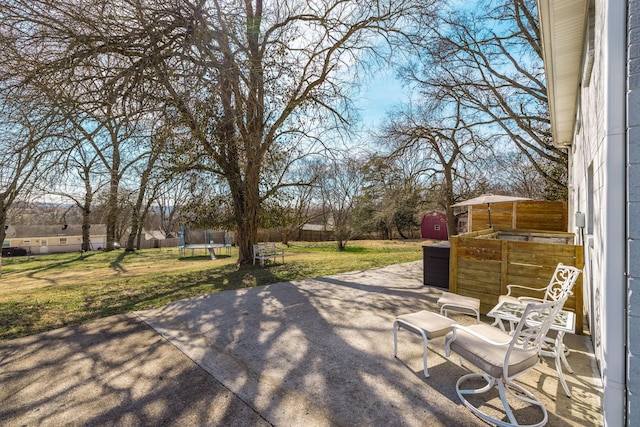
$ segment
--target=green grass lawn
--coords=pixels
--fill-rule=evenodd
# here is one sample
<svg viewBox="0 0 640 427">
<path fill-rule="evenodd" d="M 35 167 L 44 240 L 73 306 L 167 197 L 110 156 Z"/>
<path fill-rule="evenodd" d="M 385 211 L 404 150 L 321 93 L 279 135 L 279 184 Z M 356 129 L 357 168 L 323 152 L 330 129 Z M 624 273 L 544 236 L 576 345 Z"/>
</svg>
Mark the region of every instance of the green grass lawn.
<svg viewBox="0 0 640 427">
<path fill-rule="evenodd" d="M 379 267 L 422 259 L 422 241 L 351 241 L 344 252 L 337 252 L 335 242 L 310 243 L 294 242 L 286 249 L 285 264 L 269 263 L 264 267 L 256 266 L 237 268 L 237 248 L 232 248 L 231 256 L 220 256 L 214 261 L 203 251 L 181 256 L 177 248 L 143 250 L 130 253 L 122 251 L 63 254 L 3 259 L 2 274 L 0 281 L 0 340 L 15 338 L 112 315 L 158 307 L 177 300 L 219 291 L 251 287 Z"/>
</svg>

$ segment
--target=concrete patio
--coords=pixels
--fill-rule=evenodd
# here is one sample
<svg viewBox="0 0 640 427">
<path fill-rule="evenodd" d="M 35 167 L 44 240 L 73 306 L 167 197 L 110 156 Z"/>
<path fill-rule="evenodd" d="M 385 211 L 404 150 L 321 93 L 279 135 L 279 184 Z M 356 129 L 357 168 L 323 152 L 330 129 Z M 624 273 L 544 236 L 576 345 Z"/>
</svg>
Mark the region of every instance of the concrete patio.
<svg viewBox="0 0 640 427">
<path fill-rule="evenodd" d="M 430 379 L 422 376 L 422 341 L 405 331 L 399 331 L 399 358 L 393 358 L 392 323 L 396 315 L 424 309 L 436 310 L 436 301 L 443 290 L 422 286 L 422 261 L 339 275 L 219 293 L 179 301 L 158 309 L 104 319 L 83 325 L 0 343 L 0 425 L 106 425 L 343 426 L 416 426 L 485 425 L 461 404 L 455 390 L 455 380 L 468 371 L 455 356 L 444 358 L 444 340 L 433 341 L 429 354 Z M 521 379 L 547 405 L 550 426 L 574 426 L 601 425 L 602 386 L 595 365 L 589 335 L 571 335 L 564 339 L 573 351 L 568 359 L 575 373 L 564 375 L 574 397 L 565 396 L 552 360 L 546 359 Z M 472 323 L 471 316 L 452 316 L 461 323 Z M 529 410 L 525 407 L 517 412 L 528 418 Z"/>
</svg>

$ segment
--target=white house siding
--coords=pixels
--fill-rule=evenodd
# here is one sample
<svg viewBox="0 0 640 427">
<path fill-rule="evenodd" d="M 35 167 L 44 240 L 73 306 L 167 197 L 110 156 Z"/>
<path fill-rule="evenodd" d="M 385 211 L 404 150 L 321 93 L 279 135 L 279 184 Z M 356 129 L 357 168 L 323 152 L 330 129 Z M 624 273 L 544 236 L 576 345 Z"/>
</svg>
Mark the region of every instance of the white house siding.
<svg viewBox="0 0 640 427">
<path fill-rule="evenodd" d="M 640 0 L 630 0 L 628 6 L 628 97 L 627 102 L 628 128 L 627 132 L 628 150 L 628 159 L 627 172 L 628 176 L 627 225 L 627 241 L 628 245 L 627 258 L 627 283 L 629 295 L 628 304 L 628 369 L 627 375 L 628 379 L 627 390 L 628 408 L 628 425 L 638 425 L 640 421 Z"/>
<path fill-rule="evenodd" d="M 603 109 L 605 93 L 602 80 L 604 74 L 601 45 L 603 41 L 599 36 L 595 40 L 596 45 L 593 69 L 589 81 L 583 81 L 580 96 L 576 132 L 571 149 L 569 170 L 570 174 L 569 196 L 570 212 L 583 212 L 586 217 L 586 226 L 584 230 L 585 256 L 584 280 L 584 296 L 597 359 L 601 364 L 603 359 L 602 342 L 602 305 L 603 281 L 595 279 L 602 270 L 602 257 L 593 249 L 602 246 L 601 223 L 605 206 L 603 202 L 604 138 L 604 128 Z M 602 34 L 603 17 L 598 13 L 596 21 L 596 34 Z M 574 217 L 570 216 L 570 229 L 575 229 Z"/>
<path fill-rule="evenodd" d="M 625 188 L 626 140 L 626 106 L 624 102 L 626 92 L 627 34 L 619 29 L 626 28 L 627 12 L 625 2 L 596 0 L 592 30 L 595 35 L 593 47 L 594 63 L 590 78 L 582 81 L 578 104 L 579 108 L 570 158 L 570 210 L 586 213 L 585 244 L 584 293 L 595 352 L 605 388 L 604 399 L 605 425 L 624 426 L 627 388 L 626 351 L 627 339 L 638 342 L 640 328 L 636 328 L 627 338 L 625 330 L 626 323 L 627 285 L 625 274 L 626 246 L 626 223 Z M 640 200 L 640 164 L 638 164 L 636 184 L 636 200 Z M 639 399 L 633 410 L 640 411 Z M 576 226 L 571 217 L 571 228 Z M 635 111 L 640 111 L 639 101 Z M 640 235 L 640 227 L 636 226 L 636 230 Z M 640 374 L 640 362 L 636 368 Z M 640 416 L 631 415 L 639 421 Z M 640 345 L 636 354 L 640 355 Z M 640 391 L 640 384 L 635 391 Z M 640 327 L 640 316 L 637 320 Z"/>
<path fill-rule="evenodd" d="M 6 239 L 2 245 L 6 247 L 19 247 L 27 250 L 29 254 L 37 255 L 42 254 L 64 253 L 79 252 L 82 247 L 82 236 L 50 236 L 46 237 L 30 237 Z M 106 235 L 99 236 L 91 236 L 91 248 L 94 250 L 106 247 Z"/>
</svg>

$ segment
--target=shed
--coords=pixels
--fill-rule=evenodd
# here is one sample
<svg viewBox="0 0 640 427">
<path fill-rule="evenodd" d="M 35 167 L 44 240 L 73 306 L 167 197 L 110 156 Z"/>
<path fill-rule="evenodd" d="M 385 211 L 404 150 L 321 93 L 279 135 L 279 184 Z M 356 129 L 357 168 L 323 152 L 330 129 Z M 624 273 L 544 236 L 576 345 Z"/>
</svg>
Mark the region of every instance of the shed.
<svg viewBox="0 0 640 427">
<path fill-rule="evenodd" d="M 448 240 L 448 234 L 446 214 L 438 211 L 432 211 L 425 214 L 422 220 L 421 227 L 421 235 L 423 239 Z"/>
</svg>

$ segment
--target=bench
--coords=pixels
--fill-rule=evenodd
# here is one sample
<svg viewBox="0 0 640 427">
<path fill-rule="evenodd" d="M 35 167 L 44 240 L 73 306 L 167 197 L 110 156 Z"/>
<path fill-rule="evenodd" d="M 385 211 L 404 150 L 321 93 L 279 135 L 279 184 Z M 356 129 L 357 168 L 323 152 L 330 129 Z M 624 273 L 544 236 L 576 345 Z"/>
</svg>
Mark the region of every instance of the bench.
<svg viewBox="0 0 640 427">
<path fill-rule="evenodd" d="M 278 248 L 275 243 L 259 243 L 253 245 L 253 263 L 255 266 L 256 260 L 259 260 L 261 266 L 264 266 L 265 261 L 272 259 L 275 261 L 278 257 L 282 257 L 282 263 L 284 263 L 284 249 Z"/>
</svg>

